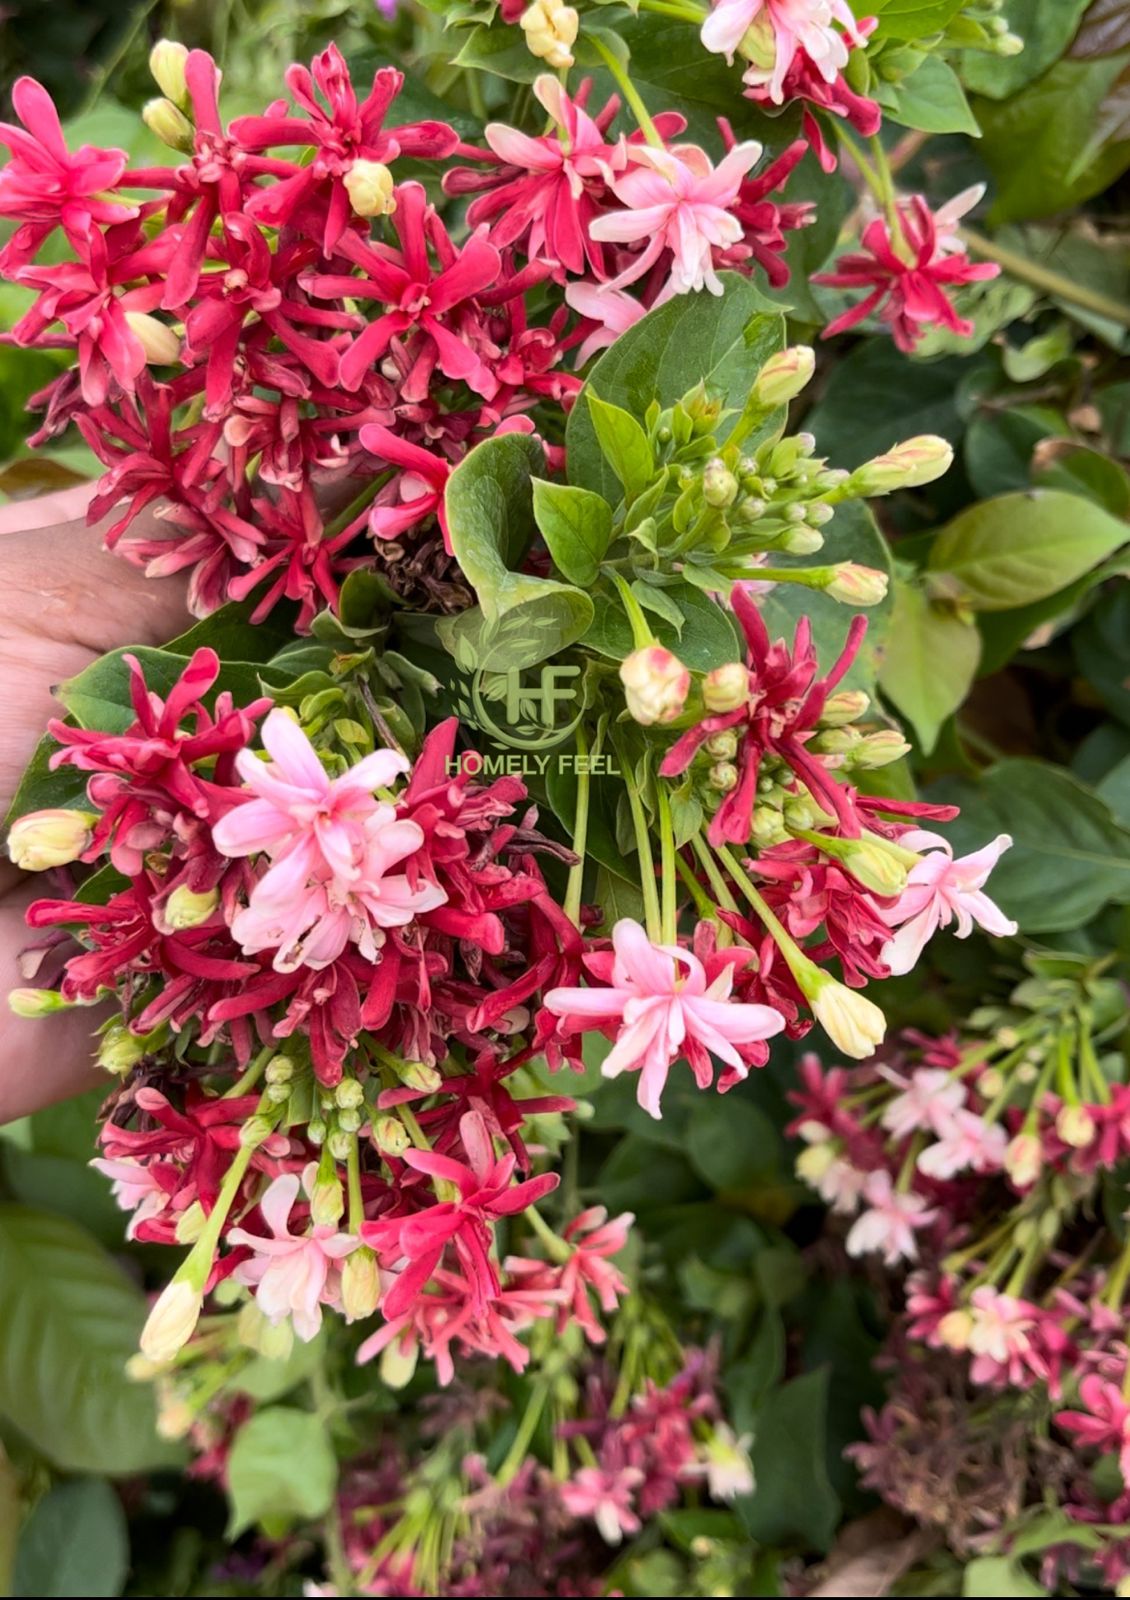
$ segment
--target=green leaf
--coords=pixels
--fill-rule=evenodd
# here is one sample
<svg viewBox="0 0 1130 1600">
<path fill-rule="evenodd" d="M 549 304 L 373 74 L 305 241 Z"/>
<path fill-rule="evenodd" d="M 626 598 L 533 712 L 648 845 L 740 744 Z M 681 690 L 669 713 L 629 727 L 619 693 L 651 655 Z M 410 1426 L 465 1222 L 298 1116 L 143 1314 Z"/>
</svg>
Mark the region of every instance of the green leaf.
<svg viewBox="0 0 1130 1600">
<path fill-rule="evenodd" d="M 964 7 L 966 0 L 867 0 L 866 14 L 877 16 L 880 21 L 876 36 L 911 41 L 926 37 L 943 29 Z"/>
<path fill-rule="evenodd" d="M 1044 1597 L 1048 1592 L 1043 1586 L 1030 1579 L 1017 1561 L 1007 1557 L 981 1557 L 970 1562 L 964 1570 L 962 1594 L 966 1596 L 997 1597 Z"/>
<path fill-rule="evenodd" d="M 959 58 L 959 69 L 962 80 L 970 92 L 996 100 L 1007 99 L 1043 73 L 1061 56 L 1074 34 L 1080 18 L 1089 5 L 1089 0 L 1009 0 L 1007 14 L 1010 30 L 1024 39 L 1024 49 L 1013 56 L 1000 56 L 984 51 L 965 51 Z"/>
<path fill-rule="evenodd" d="M 168 648 L 128 647 L 105 654 L 74 677 L 61 683 L 55 690 L 56 697 L 80 726 L 112 733 L 123 733 L 136 719 L 130 695 L 130 670 L 124 656 L 131 655 L 138 661 L 149 689 L 164 698 L 185 670 L 186 657 Z M 249 704 L 262 695 L 262 678 L 270 669 L 258 663 L 238 661 L 223 661 L 217 682 L 204 698 L 209 705 L 217 694 L 227 689 L 237 704 Z"/>
<path fill-rule="evenodd" d="M 752 1454 L 756 1486 L 755 1494 L 739 1503 L 739 1513 L 752 1539 L 766 1545 L 798 1544 L 807 1550 L 825 1551 L 829 1547 L 840 1517 L 840 1501 L 828 1478 L 825 1461 L 825 1438 L 829 1372 L 826 1368 L 796 1378 L 771 1393 L 757 1413 Z"/>
<path fill-rule="evenodd" d="M 1030 486 L 1033 453 L 1041 440 L 1063 430 L 1066 424 L 1061 414 L 1048 407 L 1029 407 L 1022 406 L 1000 411 L 980 412 L 971 419 L 964 444 L 965 468 L 978 497 L 984 499 Z"/>
<path fill-rule="evenodd" d="M 279 1406 L 259 1411 L 238 1431 L 229 1461 L 228 1483 L 232 1511 L 227 1537 L 233 1538 L 256 1522 L 315 1518 L 324 1514 L 332 1503 L 337 1481 L 337 1461 L 324 1421 L 310 1412 Z"/>
<path fill-rule="evenodd" d="M 983 134 L 981 153 L 996 181 L 991 220 L 995 223 L 1047 217 L 1071 207 L 1107 188 L 1130 164 L 1130 140 L 1123 139 L 1100 150 L 1082 171 L 1077 171 L 1080 153 L 1091 146 L 1104 100 L 1127 63 L 1126 54 L 1085 61 L 1059 60 L 1047 73 L 1008 102 L 980 102 L 976 108 Z"/>
<path fill-rule="evenodd" d="M 696 1171 L 716 1191 L 731 1196 L 740 1194 L 754 1181 L 772 1176 L 780 1171 L 782 1150 L 780 1137 L 766 1113 L 747 1100 L 739 1099 L 740 1087 L 723 1096 L 704 1097 L 691 1116 L 687 1139 L 687 1154 Z"/>
<path fill-rule="evenodd" d="M 51 736 L 45 734 L 39 741 L 29 764 L 25 769 L 5 818 L 5 826 L 9 826 L 14 819 L 34 810 L 49 808 L 74 808 L 84 806 L 88 774 L 68 766 L 51 770 L 50 759 L 61 748 Z"/>
<path fill-rule="evenodd" d="M 534 479 L 533 486 L 535 520 L 557 567 L 570 582 L 587 588 L 595 582 L 610 541 L 612 528 L 612 509 L 602 497 L 582 488 Z"/>
<path fill-rule="evenodd" d="M 153 1391 L 126 1379 L 125 1363 L 134 1352 L 146 1312 L 144 1297 L 89 1234 L 65 1219 L 12 1204 L 0 1206 L 0 1301 L 5 1309 L 0 1325 L 0 1410 L 50 1460 L 66 1471 L 130 1474 L 178 1460 L 179 1452 L 156 1436 Z"/>
<path fill-rule="evenodd" d="M 661 616 L 656 617 L 655 634 L 661 643 L 676 654 L 691 671 L 706 672 L 719 665 L 741 659 L 742 651 L 729 612 L 708 596 L 688 584 L 667 589 L 665 593 L 677 604 L 685 619 L 679 631 Z M 616 660 L 623 660 L 634 648 L 631 626 L 619 602 L 597 594 L 593 620 L 583 639 L 585 647 Z"/>
<path fill-rule="evenodd" d="M 960 81 L 953 69 L 940 56 L 927 57 L 913 73 L 893 87 L 885 98 L 890 119 L 908 128 L 934 133 L 964 133 L 980 138 L 980 127 L 970 107 Z"/>
<path fill-rule="evenodd" d="M 600 398 L 592 387 L 586 387 L 585 397 L 600 450 L 622 488 L 624 501 L 629 506 L 648 486 L 656 470 L 652 450 L 642 426 L 627 411 Z"/>
<path fill-rule="evenodd" d="M 521 559 L 534 534 L 533 471 L 544 463 L 540 446 L 524 434 L 491 438 L 472 450 L 451 475 L 446 490 L 446 509 L 454 551 L 480 602 L 480 608 L 443 620 L 437 630 L 447 650 L 472 666 L 526 667 L 544 660 L 573 644 L 587 629 L 593 617 L 593 602 L 578 588 L 511 570 Z"/>
<path fill-rule="evenodd" d="M 927 566 L 947 592 L 975 609 L 994 611 L 1022 607 L 1068 586 L 1130 540 L 1130 529 L 1089 500 L 1054 489 L 1007 495 L 974 505 L 961 513 L 935 538 Z"/>
<path fill-rule="evenodd" d="M 917 585 L 896 581 L 893 616 L 886 640 L 878 681 L 886 697 L 911 724 L 924 754 L 931 753 L 943 723 L 963 702 L 975 678 L 981 650 L 980 636 L 974 624 L 933 603 Z"/>
<path fill-rule="evenodd" d="M 1118 825 L 1108 806 L 1087 787 L 1058 767 L 1028 759 L 1006 759 L 987 771 L 978 783 L 952 779 L 934 786 L 927 798 L 960 804 L 963 814 L 946 829 L 957 855 L 979 848 L 999 833 L 1008 833 L 1014 842 L 993 871 L 991 894 L 1009 917 L 1016 919 L 1023 934 L 1073 931 L 1087 924 L 1107 903 L 1130 903 L 1130 832 Z"/>
<path fill-rule="evenodd" d="M 126 1521 L 119 1498 L 107 1482 L 93 1477 L 56 1484 L 35 1506 L 21 1533 L 16 1555 L 13 1594 L 51 1597 L 116 1596 L 122 1593 L 129 1566 L 129 1542 Z"/>
<path fill-rule="evenodd" d="M 979 368 L 980 362 L 954 357 L 922 363 L 910 362 L 896 349 L 888 336 L 867 339 L 833 367 L 825 391 L 804 424 L 816 436 L 819 454 L 830 458 L 832 466 L 852 468 L 889 449 L 898 441 L 920 434 L 938 434 L 954 442 L 962 429 L 962 417 L 959 407 L 963 383 Z"/>
<path fill-rule="evenodd" d="M 480 25 L 473 29 L 459 53 L 452 62 L 453 67 L 471 68 L 488 72 L 517 83 L 532 83 L 545 69 L 545 63 L 533 55 L 527 46 L 524 34 L 509 26 L 492 27 Z"/>
<path fill-rule="evenodd" d="M 650 312 L 611 346 L 594 365 L 585 390 L 641 419 L 654 399 L 669 407 L 701 382 L 730 409 L 741 411 L 763 363 L 784 345 L 784 321 L 750 282 L 734 274 L 723 273 L 724 295 L 681 295 Z M 620 499 L 619 480 L 603 456 L 588 406 L 579 401 L 571 411 L 566 432 L 569 480 L 599 493 L 610 502 Z M 785 412 L 774 413 L 746 442 L 750 448 L 781 425 Z M 727 419 L 718 430 L 723 441 L 734 419 Z"/>
</svg>

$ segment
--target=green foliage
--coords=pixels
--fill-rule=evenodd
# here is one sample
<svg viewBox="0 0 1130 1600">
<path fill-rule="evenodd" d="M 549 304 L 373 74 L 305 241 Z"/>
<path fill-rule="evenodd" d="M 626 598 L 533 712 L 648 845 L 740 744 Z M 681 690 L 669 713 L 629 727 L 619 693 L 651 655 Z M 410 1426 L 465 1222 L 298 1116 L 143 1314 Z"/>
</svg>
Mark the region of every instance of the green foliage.
<svg viewBox="0 0 1130 1600">
<path fill-rule="evenodd" d="M 114 1596 L 122 1593 L 129 1564 L 129 1542 L 125 1516 L 118 1495 L 103 1479 L 81 1478 L 57 1484 L 37 1503 L 21 1533 L 15 1563 L 13 1594 L 45 1596 Z"/>
<path fill-rule="evenodd" d="M 229 1463 L 228 1473 L 231 1501 L 230 1533 L 234 1536 L 256 1523 L 281 1531 L 292 1519 L 321 1517 L 331 1505 L 337 1479 L 337 1460 L 324 1423 L 316 1414 L 287 1407 L 275 1406 L 258 1411 L 238 1434 Z"/>
</svg>

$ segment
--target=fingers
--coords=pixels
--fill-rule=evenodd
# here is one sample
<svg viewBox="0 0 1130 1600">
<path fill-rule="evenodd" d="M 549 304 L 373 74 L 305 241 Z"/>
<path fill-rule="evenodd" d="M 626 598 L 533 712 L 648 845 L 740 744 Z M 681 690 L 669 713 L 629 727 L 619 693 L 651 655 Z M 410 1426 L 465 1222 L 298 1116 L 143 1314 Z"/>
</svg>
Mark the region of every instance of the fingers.
<svg viewBox="0 0 1130 1600">
<path fill-rule="evenodd" d="M 89 528 L 82 513 L 91 491 L 84 485 L 78 495 L 73 491 L 4 507 L 0 513 L 5 582 L 0 597 L 0 637 L 33 634 L 85 648 L 94 656 L 129 643 L 160 645 L 191 625 L 185 575 L 150 580 L 141 570 L 103 548 L 102 541 L 110 518 Z M 134 525 L 146 535 L 161 536 L 160 522 L 147 510 Z"/>
<path fill-rule="evenodd" d="M 107 1014 L 107 1007 L 81 1008 L 34 1020 L 15 1017 L 4 1004 L 0 1020 L 0 1125 L 101 1083 L 107 1085 L 107 1075 L 93 1064 L 95 1044 L 91 1034 Z M 19 964 L 19 953 L 27 947 L 31 936 L 24 922 L 25 905 L 39 893 L 35 883 L 23 884 L 0 900 L 0 978 L 4 995 L 25 983 Z"/>
</svg>

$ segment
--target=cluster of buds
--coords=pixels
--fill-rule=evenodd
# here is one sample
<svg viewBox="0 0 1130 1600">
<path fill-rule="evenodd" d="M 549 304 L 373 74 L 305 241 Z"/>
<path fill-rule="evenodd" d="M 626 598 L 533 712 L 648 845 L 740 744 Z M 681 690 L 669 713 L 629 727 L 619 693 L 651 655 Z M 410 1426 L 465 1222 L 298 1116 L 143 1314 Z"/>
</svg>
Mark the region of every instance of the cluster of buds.
<svg viewBox="0 0 1130 1600">
<path fill-rule="evenodd" d="M 576 9 L 560 0 L 534 0 L 520 16 L 519 24 L 524 34 L 529 52 L 555 70 L 567 69 L 574 64 L 572 49 L 576 42 L 579 30 L 579 17 Z"/>
</svg>

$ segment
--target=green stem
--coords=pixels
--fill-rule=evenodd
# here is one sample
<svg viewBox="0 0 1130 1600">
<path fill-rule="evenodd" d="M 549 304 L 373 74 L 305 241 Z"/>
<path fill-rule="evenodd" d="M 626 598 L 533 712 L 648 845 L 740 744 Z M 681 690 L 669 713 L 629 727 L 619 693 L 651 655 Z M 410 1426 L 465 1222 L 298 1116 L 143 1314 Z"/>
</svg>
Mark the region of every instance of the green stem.
<svg viewBox="0 0 1130 1600">
<path fill-rule="evenodd" d="M 902 226 L 898 211 L 895 188 L 884 147 L 878 135 L 873 135 L 870 140 L 870 146 L 874 159 L 874 170 L 880 183 L 880 196 L 893 242 L 902 238 Z"/>
<path fill-rule="evenodd" d="M 222 1099 L 235 1099 L 247 1093 L 260 1079 L 268 1061 L 279 1051 L 272 1045 L 261 1050 L 237 1081 L 223 1094 Z"/>
<path fill-rule="evenodd" d="M 617 755 L 626 780 L 624 787 L 632 818 L 639 861 L 646 927 L 649 939 L 654 943 L 662 942 L 662 920 L 650 839 L 649 827 L 640 796 L 632 779 L 632 769 L 624 747 L 616 741 Z"/>
<path fill-rule="evenodd" d="M 566 916 L 579 928 L 586 852 L 591 786 L 591 779 L 587 764 L 588 746 L 582 727 L 576 729 L 577 767 L 577 797 L 573 828 L 573 849 L 578 859 L 569 871 L 563 909 Z"/>
<path fill-rule="evenodd" d="M 658 15 L 686 21 L 700 27 L 707 14 L 703 9 L 684 4 L 680 4 L 675 0 L 639 0 L 639 9 Z"/>
<path fill-rule="evenodd" d="M 401 1104 L 397 1110 L 407 1129 L 415 1147 L 420 1150 L 431 1150 L 430 1142 L 420 1125 L 414 1113 L 408 1104 Z"/>
<path fill-rule="evenodd" d="M 391 470 L 378 474 L 367 484 L 341 512 L 326 525 L 322 536 L 324 540 L 329 540 L 345 530 L 349 525 L 372 501 L 392 476 Z"/>
<path fill-rule="evenodd" d="M 696 834 L 691 842 L 696 855 L 718 899 L 720 906 L 736 914 L 739 909 L 738 904 L 721 874 L 706 842 L 700 834 Z"/>
<path fill-rule="evenodd" d="M 499 1486 L 504 1487 L 511 1482 L 523 1465 L 549 1395 L 549 1384 L 543 1377 L 534 1384 L 527 1406 L 511 1446 L 495 1477 Z"/>
<path fill-rule="evenodd" d="M 680 855 L 676 855 L 675 862 L 676 871 L 692 898 L 702 918 L 717 921 L 717 909 L 690 868 Z"/>
<path fill-rule="evenodd" d="M 657 780 L 656 784 L 661 850 L 661 889 L 662 893 L 661 916 L 662 942 L 673 946 L 677 941 L 677 898 L 678 876 L 676 868 L 676 848 L 668 793 L 663 780 Z"/>
<path fill-rule="evenodd" d="M 624 97 L 648 143 L 657 148 L 665 148 L 661 137 L 645 104 L 629 78 L 624 68 L 614 54 L 597 35 L 588 35 L 588 41 L 600 56 Z"/>
<path fill-rule="evenodd" d="M 975 230 L 964 228 L 959 231 L 963 242 L 974 254 L 996 263 L 1011 276 L 1057 298 L 1100 316 L 1123 327 L 1130 327 L 1130 308 L 1055 271 L 1030 260 L 1020 253 L 989 239 Z"/>
<path fill-rule="evenodd" d="M 347 1175 L 349 1206 L 349 1232 L 358 1237 L 361 1224 L 364 1220 L 364 1210 L 360 1179 L 359 1143 L 355 1136 L 350 1145 L 347 1160 Z"/>
<path fill-rule="evenodd" d="M 757 913 L 776 944 L 791 972 L 807 995 L 810 991 L 813 979 L 825 984 L 828 979 L 803 951 L 782 924 L 727 846 L 716 846 L 716 853 L 740 891 Z"/>
<path fill-rule="evenodd" d="M 567 1262 L 573 1255 L 573 1249 L 553 1231 L 534 1206 L 529 1206 L 523 1214 L 526 1220 L 546 1250 L 551 1260 L 560 1264 Z"/>
</svg>

